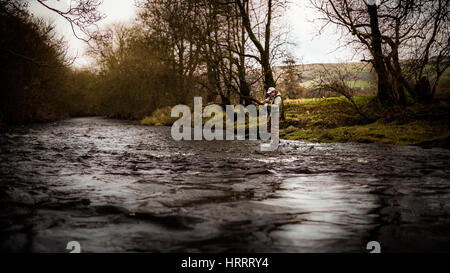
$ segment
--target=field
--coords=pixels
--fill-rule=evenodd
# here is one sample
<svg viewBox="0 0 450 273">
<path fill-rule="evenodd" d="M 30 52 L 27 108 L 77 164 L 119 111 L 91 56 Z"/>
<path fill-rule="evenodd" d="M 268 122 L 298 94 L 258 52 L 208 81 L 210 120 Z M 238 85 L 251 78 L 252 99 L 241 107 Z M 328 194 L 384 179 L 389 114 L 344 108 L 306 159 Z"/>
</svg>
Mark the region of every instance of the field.
<svg viewBox="0 0 450 273">
<path fill-rule="evenodd" d="M 306 93 L 304 97 L 309 98 L 322 97 L 323 95 L 316 94 L 314 91 L 320 79 L 325 73 L 329 77 L 333 74 L 335 74 L 339 71 L 345 73 L 347 78 L 346 82 L 348 86 L 354 88 L 357 95 L 363 95 L 374 94 L 376 90 L 376 74 L 372 71 L 371 66 L 364 63 L 340 63 L 336 64 L 313 64 L 299 65 L 295 66 L 295 72 L 302 75 L 297 82 L 301 87 L 306 89 Z M 275 67 L 274 71 L 278 78 L 279 76 L 279 82 L 283 82 L 288 76 L 287 67 Z M 288 94 L 288 90 L 282 85 L 279 87 L 284 94 Z"/>
<path fill-rule="evenodd" d="M 324 96 L 324 94 L 319 94 L 314 91 L 321 77 L 323 78 L 325 73 L 329 79 L 330 78 L 339 73 L 345 74 L 346 80 L 345 81 L 348 86 L 354 89 L 356 95 L 370 95 L 376 93 L 376 75 L 371 66 L 365 63 L 338 63 L 336 64 L 331 63 L 327 64 L 317 64 L 295 65 L 295 72 L 302 75 L 297 81 L 297 84 L 306 89 L 305 96 L 295 98 L 320 98 Z M 447 69 L 440 81 L 439 88 L 440 91 L 450 92 L 450 69 Z M 288 75 L 286 66 L 279 66 L 274 68 L 275 73 L 279 79 L 278 82 L 282 83 L 286 79 Z M 290 92 L 281 83 L 278 87 L 284 94 L 288 94 Z M 333 96 L 336 94 L 328 94 L 324 97 Z"/>
</svg>

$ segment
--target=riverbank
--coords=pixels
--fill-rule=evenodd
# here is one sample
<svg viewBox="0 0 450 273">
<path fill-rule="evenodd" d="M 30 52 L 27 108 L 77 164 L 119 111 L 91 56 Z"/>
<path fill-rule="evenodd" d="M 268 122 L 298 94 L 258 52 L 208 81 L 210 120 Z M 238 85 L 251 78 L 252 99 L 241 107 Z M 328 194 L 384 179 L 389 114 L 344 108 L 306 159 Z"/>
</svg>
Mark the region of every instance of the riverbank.
<svg viewBox="0 0 450 273">
<path fill-rule="evenodd" d="M 435 99 L 426 104 L 414 104 L 404 107 L 394 107 L 387 109 L 380 108 L 375 101 L 373 96 L 360 96 L 354 98 L 355 106 L 343 97 L 316 99 L 285 100 L 286 120 L 281 123 L 280 138 L 285 139 L 319 143 L 342 142 L 375 143 L 381 143 L 399 145 L 417 145 L 425 147 L 439 147 L 450 148 L 450 93 L 437 94 Z M 142 125 L 162 126 L 171 126 L 176 119 L 170 117 L 170 106 L 156 111 L 149 117 L 144 118 L 141 122 Z"/>
<path fill-rule="evenodd" d="M 450 94 L 439 94 L 436 99 L 426 104 L 414 104 L 404 107 L 394 107 L 387 109 L 380 109 L 372 96 L 355 97 L 355 103 L 359 109 L 360 113 L 344 98 L 311 99 L 286 101 L 286 120 L 279 135 L 284 139 L 323 143 L 338 142 L 381 143 L 399 145 L 417 145 L 427 147 L 441 147 L 450 148 Z"/>
</svg>

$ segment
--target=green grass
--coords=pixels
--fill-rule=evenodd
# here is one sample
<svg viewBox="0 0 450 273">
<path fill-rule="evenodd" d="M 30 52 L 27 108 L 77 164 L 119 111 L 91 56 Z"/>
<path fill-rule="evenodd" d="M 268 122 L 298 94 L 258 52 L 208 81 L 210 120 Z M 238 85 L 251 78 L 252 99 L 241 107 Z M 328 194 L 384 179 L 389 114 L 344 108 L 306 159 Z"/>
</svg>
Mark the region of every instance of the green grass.
<svg viewBox="0 0 450 273">
<path fill-rule="evenodd" d="M 330 97 L 332 98 L 320 99 L 287 100 L 285 104 L 286 114 L 286 123 L 285 121 L 282 127 L 294 126 L 298 128 L 335 128 L 340 126 L 361 124 L 365 122 L 364 118 L 356 113 L 345 98 L 341 97 Z M 375 111 L 368 107 L 374 107 L 369 104 L 373 100 L 374 96 L 358 96 L 353 99 L 365 112 Z"/>
<path fill-rule="evenodd" d="M 447 139 L 450 137 L 449 127 L 443 128 L 439 122 L 418 121 L 406 124 L 399 125 L 394 122 L 385 124 L 377 121 L 377 122 L 365 125 L 357 126 L 340 127 L 332 129 L 311 128 L 309 129 L 297 129 L 289 128 L 283 131 L 282 137 L 293 140 L 300 140 L 308 142 L 349 142 L 372 143 L 381 143 L 401 145 L 415 145 Z"/>
<path fill-rule="evenodd" d="M 141 120 L 141 125 L 156 126 L 171 126 L 177 119 L 171 117 L 171 112 L 172 108 L 170 107 L 165 107 L 163 108 L 157 109 L 157 110 L 153 112 L 151 116 L 148 116 Z"/>
<path fill-rule="evenodd" d="M 350 81 L 346 81 L 347 85 L 353 88 L 359 88 L 363 90 L 372 88 L 374 89 L 373 83 L 367 80 L 354 80 Z M 317 84 L 316 80 L 311 80 L 300 83 L 302 86 L 307 89 L 314 89 Z"/>
<path fill-rule="evenodd" d="M 165 107 L 157 110 L 152 113 L 152 115 L 148 116 L 141 120 L 141 125 L 152 126 L 171 126 L 179 118 L 172 118 L 171 113 L 172 107 Z M 208 118 L 202 117 L 202 123 L 203 127 L 207 122 L 213 123 L 222 122 L 224 130 L 226 128 L 226 124 L 227 118 L 225 109 L 221 115 L 213 115 Z M 251 128 L 259 125 L 259 117 L 256 124 L 250 124 L 247 116 L 245 124 L 240 124 L 236 121 L 239 119 L 235 116 L 234 127 L 235 130 L 244 126 L 247 133 L 250 127 Z M 191 125 L 194 126 L 194 118 L 193 111 L 191 111 Z M 239 113 L 239 109 L 235 109 L 235 114 L 237 115 Z"/>
<path fill-rule="evenodd" d="M 286 120 L 280 124 L 280 138 L 310 142 L 349 142 L 372 143 L 383 143 L 399 145 L 417 145 L 450 147 L 450 93 L 439 93 L 432 102 L 425 104 L 414 104 L 404 107 L 399 106 L 386 109 L 379 109 L 374 96 L 357 96 L 353 98 L 366 117 L 359 115 L 344 97 L 336 97 L 321 99 L 285 100 Z M 166 107 L 155 112 L 141 121 L 142 125 L 165 126 L 171 126 L 177 118 L 170 118 L 171 108 Z M 203 124 L 214 119 L 222 121 L 225 129 L 226 111 L 221 115 L 203 119 Z M 248 120 L 245 125 L 245 132 L 249 130 Z M 234 125 L 235 130 L 239 127 L 235 120 Z"/>
<path fill-rule="evenodd" d="M 449 147 L 450 131 L 450 105 L 450 95 L 440 95 L 439 98 L 428 104 L 416 104 L 405 107 L 398 107 L 387 109 L 379 109 L 371 96 L 365 96 L 355 97 L 356 104 L 373 120 L 365 119 L 354 112 L 344 98 L 313 99 L 289 101 L 286 102 L 287 119 L 280 133 L 282 138 L 293 140 L 299 140 L 307 142 L 351 142 L 374 143 L 383 143 L 399 145 L 425 145 Z"/>
</svg>

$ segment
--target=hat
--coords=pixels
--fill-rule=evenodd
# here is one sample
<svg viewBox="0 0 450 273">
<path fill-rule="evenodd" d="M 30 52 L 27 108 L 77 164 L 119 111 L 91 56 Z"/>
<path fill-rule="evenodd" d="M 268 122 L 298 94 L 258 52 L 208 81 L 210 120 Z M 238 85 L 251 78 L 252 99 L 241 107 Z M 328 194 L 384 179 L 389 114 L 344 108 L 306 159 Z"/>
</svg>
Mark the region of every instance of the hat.
<svg viewBox="0 0 450 273">
<path fill-rule="evenodd" d="M 271 94 L 272 92 L 276 92 L 276 89 L 274 87 L 270 87 L 267 92 L 267 94 Z"/>
</svg>

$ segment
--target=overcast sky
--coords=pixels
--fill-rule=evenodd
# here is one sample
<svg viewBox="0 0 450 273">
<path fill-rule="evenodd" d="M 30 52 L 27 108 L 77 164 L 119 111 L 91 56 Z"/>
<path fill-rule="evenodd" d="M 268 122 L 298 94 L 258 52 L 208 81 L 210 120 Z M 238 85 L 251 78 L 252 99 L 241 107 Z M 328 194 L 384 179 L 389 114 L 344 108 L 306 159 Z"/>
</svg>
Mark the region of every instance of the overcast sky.
<svg viewBox="0 0 450 273">
<path fill-rule="evenodd" d="M 284 18 L 291 27 L 290 38 L 289 40 L 296 43 L 296 46 L 291 50 L 296 58 L 301 59 L 303 63 L 324 63 L 339 62 L 358 61 L 358 59 L 352 59 L 353 55 L 353 50 L 342 48 L 336 51 L 339 46 L 339 36 L 336 35 L 333 27 L 327 29 L 325 34 L 317 36 L 317 23 L 311 22 L 318 16 L 309 6 L 309 0 L 292 0 L 292 3 L 287 12 Z M 30 1 L 30 9 L 32 13 L 40 17 L 47 18 L 54 21 L 57 27 L 57 31 L 64 35 L 70 46 L 70 50 L 71 54 L 80 56 L 75 63 L 76 66 L 83 66 L 89 64 L 89 59 L 83 55 L 85 50 L 84 42 L 75 38 L 71 30 L 69 23 L 54 13 L 41 6 L 37 1 Z M 107 17 L 99 23 L 100 27 L 116 22 L 131 22 L 135 16 L 136 12 L 136 8 L 133 0 L 104 0 L 99 10 L 107 16 Z M 60 8 L 68 7 L 69 0 L 49 0 L 47 4 Z"/>
</svg>

